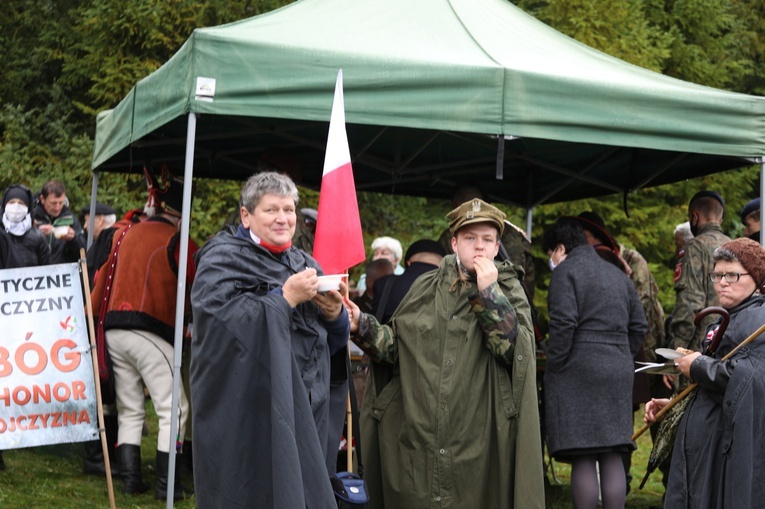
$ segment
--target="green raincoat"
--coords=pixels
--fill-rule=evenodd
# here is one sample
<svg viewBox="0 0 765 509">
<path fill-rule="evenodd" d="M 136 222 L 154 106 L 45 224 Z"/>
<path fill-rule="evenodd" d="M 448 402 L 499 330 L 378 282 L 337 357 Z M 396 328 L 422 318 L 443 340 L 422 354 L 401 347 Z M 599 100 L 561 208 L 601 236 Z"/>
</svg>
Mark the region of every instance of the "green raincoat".
<svg viewBox="0 0 765 509">
<path fill-rule="evenodd" d="M 543 465 L 537 399 L 534 340 L 528 303 L 511 262 L 498 263 L 499 281 L 480 293 L 474 283 L 459 281 L 455 254 L 443 259 L 439 270 L 429 272 L 417 279 L 393 316 L 390 326 L 382 326 L 371 315 L 362 315 L 359 332 L 354 341 L 376 361 L 367 386 L 361 418 L 362 454 L 370 497 L 370 508 L 544 508 Z M 388 367 L 391 374 L 382 388 L 380 372 Z"/>
</svg>

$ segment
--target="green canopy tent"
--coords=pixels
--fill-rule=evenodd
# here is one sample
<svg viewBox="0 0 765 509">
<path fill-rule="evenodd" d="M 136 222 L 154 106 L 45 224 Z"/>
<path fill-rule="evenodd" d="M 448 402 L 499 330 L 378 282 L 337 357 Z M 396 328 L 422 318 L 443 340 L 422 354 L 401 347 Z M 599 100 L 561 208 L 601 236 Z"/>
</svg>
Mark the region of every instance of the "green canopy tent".
<svg viewBox="0 0 765 509">
<path fill-rule="evenodd" d="M 765 155 L 765 99 L 689 84 L 622 62 L 564 36 L 504 0 L 393 0 L 383 3 L 366 0 L 304 0 L 264 15 L 222 26 L 197 30 L 170 61 L 139 83 L 117 107 L 98 116 L 93 168 L 98 171 L 139 171 L 146 160 L 182 165 L 185 155 L 187 113 L 197 113 L 193 174 L 198 177 L 245 178 L 253 173 L 265 150 L 287 152 L 302 168 L 301 184 L 313 188 L 319 185 L 334 84 L 338 69 L 343 69 L 349 139 L 358 190 L 450 198 L 455 182 L 466 180 L 492 181 L 492 200 L 529 208 L 538 204 L 634 190 L 751 164 L 750 158 Z M 214 88 L 214 95 L 197 96 L 197 82 Z"/>
<path fill-rule="evenodd" d="M 765 99 L 686 83 L 626 63 L 581 44 L 544 25 L 505 0 L 301 0 L 278 10 L 232 24 L 197 30 L 165 65 L 138 83 L 117 107 L 98 116 L 93 163 L 94 178 L 91 206 L 95 206 L 98 171 L 140 172 L 146 161 L 184 168 L 184 212 L 189 213 L 192 176 L 243 179 L 251 175 L 270 150 L 286 154 L 301 167 L 300 185 L 319 188 L 334 85 L 338 70 L 343 68 L 347 129 L 358 190 L 450 198 L 459 181 L 480 181 L 490 187 L 489 199 L 531 209 L 538 204 L 635 190 L 761 162 L 765 152 Z M 182 312 L 178 312 L 176 345 L 180 345 Z M 183 310 L 183 290 L 180 286 L 178 309 Z M 188 235 L 188 220 L 183 221 L 183 239 Z M 180 367 L 180 348 L 176 348 L 176 369 Z"/>
</svg>

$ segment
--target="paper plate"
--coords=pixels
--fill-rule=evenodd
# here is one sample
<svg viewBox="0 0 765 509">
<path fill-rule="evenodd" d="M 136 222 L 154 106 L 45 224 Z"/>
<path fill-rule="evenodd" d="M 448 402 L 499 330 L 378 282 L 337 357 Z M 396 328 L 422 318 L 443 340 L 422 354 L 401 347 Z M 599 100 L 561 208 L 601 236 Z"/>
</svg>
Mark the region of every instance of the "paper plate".
<svg viewBox="0 0 765 509">
<path fill-rule="evenodd" d="M 672 366 L 667 367 L 658 367 L 643 370 L 642 372 L 647 374 L 666 375 L 677 375 L 680 373 Z"/>
<path fill-rule="evenodd" d="M 679 358 L 685 355 L 675 350 L 667 348 L 659 348 L 655 350 L 656 354 L 669 360 Z"/>
<path fill-rule="evenodd" d="M 674 375 L 678 374 L 672 361 L 665 363 L 660 363 L 640 362 L 636 361 L 636 363 L 642 366 L 636 369 L 635 368 L 635 373 L 643 372 L 649 374 L 670 374 Z"/>
</svg>

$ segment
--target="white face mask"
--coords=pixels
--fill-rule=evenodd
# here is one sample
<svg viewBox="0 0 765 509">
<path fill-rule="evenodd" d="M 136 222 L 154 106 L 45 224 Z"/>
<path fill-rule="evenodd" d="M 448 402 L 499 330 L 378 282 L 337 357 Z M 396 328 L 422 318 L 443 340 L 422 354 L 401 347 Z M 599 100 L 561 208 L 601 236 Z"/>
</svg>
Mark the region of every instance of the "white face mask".
<svg viewBox="0 0 765 509">
<path fill-rule="evenodd" d="M 555 254 L 561 247 L 559 244 L 552 252 L 548 261 L 548 265 L 549 265 L 551 271 L 555 269 L 565 258 L 565 250 L 563 256 L 559 257 L 559 261 L 556 263 L 553 259 Z"/>
<path fill-rule="evenodd" d="M 13 223 L 18 223 L 24 220 L 28 212 L 28 208 L 25 204 L 21 203 L 11 203 L 6 205 L 5 210 L 5 214 L 9 221 Z"/>
</svg>

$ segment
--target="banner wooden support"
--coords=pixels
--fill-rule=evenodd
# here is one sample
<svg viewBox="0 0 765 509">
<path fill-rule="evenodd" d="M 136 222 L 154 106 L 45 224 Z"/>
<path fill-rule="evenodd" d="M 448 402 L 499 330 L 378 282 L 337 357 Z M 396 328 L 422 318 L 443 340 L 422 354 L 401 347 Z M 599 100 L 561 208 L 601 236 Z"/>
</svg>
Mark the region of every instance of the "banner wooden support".
<svg viewBox="0 0 765 509">
<path fill-rule="evenodd" d="M 100 379 L 97 357 L 96 335 L 95 330 L 91 297 L 91 292 L 87 267 L 85 249 L 80 249 L 80 263 L 82 274 L 87 316 L 92 363 L 95 382 L 96 402 L 99 433 L 105 464 L 105 471 L 106 475 L 109 500 L 111 509 L 116 509 L 115 497 L 111 472 L 110 458 L 108 453 L 107 440 L 105 430 Z"/>
</svg>

